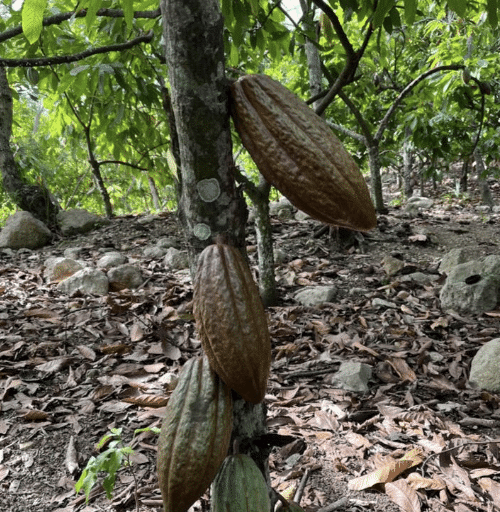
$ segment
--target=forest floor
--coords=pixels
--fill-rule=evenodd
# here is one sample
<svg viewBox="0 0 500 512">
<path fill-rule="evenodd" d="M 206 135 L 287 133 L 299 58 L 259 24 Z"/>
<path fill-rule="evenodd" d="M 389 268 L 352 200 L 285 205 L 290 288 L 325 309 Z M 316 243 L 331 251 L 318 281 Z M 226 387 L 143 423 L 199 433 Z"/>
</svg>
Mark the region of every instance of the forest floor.
<svg viewBox="0 0 500 512">
<path fill-rule="evenodd" d="M 462 247 L 475 256 L 500 253 L 500 215 L 482 211 L 474 194 L 464 203 L 440 190 L 432 208 L 413 217 L 394 207 L 379 219 L 379 228 L 366 235 L 362 244 L 339 250 L 318 222 L 272 219 L 275 243 L 289 258 L 277 266 L 280 305 L 268 309 L 274 361 L 266 398 L 270 431 L 297 438 L 294 444 L 274 450 L 270 458 L 272 485 L 283 494 L 290 493 L 308 473 L 300 503 L 306 512 L 327 510 L 389 512 L 422 510 L 468 512 L 500 510 L 500 395 L 470 388 L 467 380 L 471 358 L 484 343 L 500 335 L 500 308 L 483 315 L 461 316 L 441 311 L 438 295 L 445 276 L 422 283 L 403 280 L 405 274 L 417 271 L 437 277 L 440 258 L 451 249 Z M 148 430 L 132 437 L 134 430 L 160 426 L 173 378 L 183 364 L 201 350 L 191 313 L 192 285 L 187 271 L 167 272 L 161 260 L 143 259 L 142 250 L 162 237 L 182 238 L 173 214 L 163 214 L 148 224 L 140 224 L 141 216 L 122 216 L 88 235 L 59 240 L 38 251 L 19 251 L 14 258 L 0 254 L 0 510 L 4 512 L 46 512 L 157 511 L 162 509 L 155 469 L 157 436 Z M 66 297 L 43 279 L 43 262 L 49 257 L 62 255 L 65 247 L 83 247 L 82 259 L 95 262 L 104 248 L 120 250 L 142 269 L 147 282 L 140 290 L 112 292 L 106 297 Z M 124 442 L 133 446 L 132 467 L 118 470 L 112 500 L 107 500 L 101 473 L 87 503 L 82 492 L 76 495 L 74 486 L 90 457 L 99 455 L 98 441 L 112 428 L 121 428 Z M 361 361 L 373 367 L 368 393 L 360 394 L 337 389 L 332 379 L 342 361 Z M 293 293 L 305 285 L 334 284 L 339 291 L 335 302 L 316 307 L 302 307 L 293 301 Z M 403 271 L 389 277 L 384 270 L 384 258 L 393 255 L 405 260 Z M 251 226 L 248 236 L 250 261 L 256 264 L 255 237 Z M 194 505 L 193 511 L 208 510 L 208 495 Z M 382 307 L 373 302 L 377 298 L 392 302 L 397 307 Z M 500 205 L 500 185 L 494 184 L 495 203 Z"/>
</svg>

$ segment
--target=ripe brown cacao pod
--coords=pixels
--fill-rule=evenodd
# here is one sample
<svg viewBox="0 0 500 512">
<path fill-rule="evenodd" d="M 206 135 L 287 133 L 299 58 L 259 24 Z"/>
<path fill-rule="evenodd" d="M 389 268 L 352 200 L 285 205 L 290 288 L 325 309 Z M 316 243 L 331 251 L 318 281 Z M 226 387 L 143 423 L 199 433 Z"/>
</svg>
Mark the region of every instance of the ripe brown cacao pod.
<svg viewBox="0 0 500 512">
<path fill-rule="evenodd" d="M 214 244 L 205 248 L 199 256 L 197 271 L 194 282 L 193 312 L 203 348 L 213 369 L 226 384 L 249 402 L 258 403 L 264 399 L 271 362 L 271 345 L 266 315 L 258 290 L 248 266 L 238 249 L 224 244 Z"/>
<path fill-rule="evenodd" d="M 223 463 L 213 483 L 212 492 L 212 512 L 266 512 L 270 511 L 270 501 L 266 482 L 262 474 L 255 463 L 249 456 L 242 454 L 228 456 Z"/>
<path fill-rule="evenodd" d="M 320 221 L 342 227 L 364 231 L 371 229 L 376 226 L 376 214 L 366 183 L 355 162 L 323 119 L 294 94 L 276 81 L 265 75 L 245 75 L 231 85 L 232 105 L 231 109 L 234 123 L 243 143 L 263 176 L 298 208 Z"/>
<path fill-rule="evenodd" d="M 202 496 L 216 475 L 227 454 L 232 430 L 232 404 L 231 391 L 212 370 L 206 357 L 191 359 L 185 364 L 176 387 L 169 400 L 161 429 L 158 446 L 157 465 L 159 484 L 163 499 L 165 512 L 186 512 L 193 503 Z"/>
</svg>

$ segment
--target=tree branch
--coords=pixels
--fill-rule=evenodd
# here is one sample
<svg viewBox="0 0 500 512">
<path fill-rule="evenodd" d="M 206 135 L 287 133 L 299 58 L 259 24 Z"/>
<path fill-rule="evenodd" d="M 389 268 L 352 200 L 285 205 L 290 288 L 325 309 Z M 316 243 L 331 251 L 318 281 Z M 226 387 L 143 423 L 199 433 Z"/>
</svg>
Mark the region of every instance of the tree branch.
<svg viewBox="0 0 500 512">
<path fill-rule="evenodd" d="M 42 23 L 44 27 L 56 24 L 59 24 L 72 18 L 80 18 L 85 17 L 87 13 L 87 9 L 83 9 L 76 12 L 72 12 L 62 13 L 45 18 Z M 123 11 L 119 9 L 99 9 L 96 13 L 98 17 L 109 17 L 113 18 L 124 17 Z M 21 26 L 17 26 L 2 33 L 0 33 L 0 43 L 19 35 L 23 32 Z M 160 10 L 159 8 L 153 11 L 137 11 L 133 13 L 134 18 L 142 18 L 153 19 L 161 16 Z"/>
<path fill-rule="evenodd" d="M 356 132 L 353 131 L 348 129 L 343 126 L 330 121 L 327 121 L 327 123 L 331 128 L 340 132 L 354 139 L 359 141 L 365 145 L 366 147 L 367 143 L 365 137 L 364 137 Z"/>
<path fill-rule="evenodd" d="M 465 66 L 460 64 L 448 65 L 439 66 L 425 72 L 407 85 L 401 92 L 386 113 L 380 124 L 378 129 L 374 137 L 375 141 L 380 141 L 391 117 L 404 98 L 422 81 L 433 74 L 443 71 L 452 70 L 461 70 L 465 68 Z"/>
<path fill-rule="evenodd" d="M 127 166 L 142 171 L 146 171 L 149 169 L 141 167 L 138 165 L 130 163 L 125 161 L 115 160 L 104 160 L 99 162 L 99 165 L 112 164 L 117 164 Z"/>
<path fill-rule="evenodd" d="M 324 12 L 328 17 L 332 23 L 334 29 L 338 37 L 341 44 L 346 52 L 348 59 L 354 55 L 355 53 L 354 49 L 345 32 L 339 19 L 331 7 L 322 0 L 312 0 L 312 2 Z"/>
<path fill-rule="evenodd" d="M 153 31 L 149 31 L 148 33 L 131 40 L 124 43 L 114 44 L 86 50 L 78 54 L 49 57 L 20 59 L 0 59 L 0 66 L 9 67 L 28 67 L 47 66 L 78 61 L 93 55 L 117 51 L 122 51 L 133 47 L 141 43 L 151 41 L 153 37 Z"/>
</svg>

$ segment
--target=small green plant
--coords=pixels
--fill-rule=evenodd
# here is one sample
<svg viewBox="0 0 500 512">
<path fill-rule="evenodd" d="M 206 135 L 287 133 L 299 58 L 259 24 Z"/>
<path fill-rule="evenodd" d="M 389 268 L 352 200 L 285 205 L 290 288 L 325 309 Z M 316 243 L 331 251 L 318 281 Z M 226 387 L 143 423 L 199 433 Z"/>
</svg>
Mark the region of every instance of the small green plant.
<svg viewBox="0 0 500 512">
<path fill-rule="evenodd" d="M 91 491 L 98 479 L 100 473 L 107 473 L 102 483 L 108 499 L 111 499 L 113 494 L 117 471 L 122 467 L 131 467 L 130 457 L 135 451 L 129 446 L 125 446 L 122 437 L 122 428 L 112 428 L 109 433 L 102 437 L 95 448 L 100 449 L 109 443 L 108 448 L 96 457 L 92 456 L 89 460 L 78 481 L 75 485 L 76 494 L 82 489 L 84 490 L 87 503 Z M 141 432 L 150 431 L 159 435 L 160 429 L 156 427 L 147 427 L 134 430 L 134 437 Z M 134 479 L 136 475 L 132 472 Z"/>
</svg>

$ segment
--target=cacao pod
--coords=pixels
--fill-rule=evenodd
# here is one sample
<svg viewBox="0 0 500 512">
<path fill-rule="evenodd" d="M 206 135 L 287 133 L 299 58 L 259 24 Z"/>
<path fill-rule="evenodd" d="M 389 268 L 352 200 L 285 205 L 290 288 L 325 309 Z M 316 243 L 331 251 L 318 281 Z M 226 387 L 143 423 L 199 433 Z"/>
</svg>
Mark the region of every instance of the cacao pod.
<svg viewBox="0 0 500 512">
<path fill-rule="evenodd" d="M 234 123 L 243 143 L 262 175 L 297 207 L 312 217 L 329 224 L 364 231 L 372 229 L 376 224 L 376 214 L 366 183 L 355 162 L 322 118 L 295 95 L 278 82 L 264 75 L 245 75 L 231 85 L 232 106 L 231 110 Z"/>
<path fill-rule="evenodd" d="M 232 430 L 232 404 L 231 391 L 211 369 L 207 357 L 190 359 L 182 370 L 178 383 L 169 400 L 161 429 L 158 446 L 157 464 L 159 484 L 163 499 L 165 512 L 186 512 L 193 503 L 202 496 L 211 483 L 227 454 Z"/>
<path fill-rule="evenodd" d="M 270 512 L 270 501 L 266 482 L 262 474 L 255 463 L 249 456 L 242 454 L 227 456 L 213 483 L 212 490 L 212 512 Z"/>
<path fill-rule="evenodd" d="M 214 244 L 205 248 L 199 256 L 197 271 L 194 282 L 193 312 L 203 348 L 213 369 L 226 384 L 249 402 L 258 403 L 263 400 L 267 386 L 271 362 L 271 345 L 266 315 L 258 290 L 248 266 L 239 250 L 231 246 L 223 244 Z"/>
</svg>

